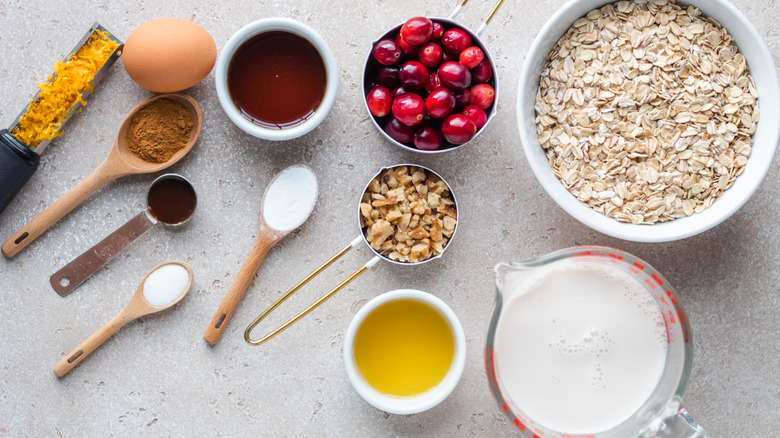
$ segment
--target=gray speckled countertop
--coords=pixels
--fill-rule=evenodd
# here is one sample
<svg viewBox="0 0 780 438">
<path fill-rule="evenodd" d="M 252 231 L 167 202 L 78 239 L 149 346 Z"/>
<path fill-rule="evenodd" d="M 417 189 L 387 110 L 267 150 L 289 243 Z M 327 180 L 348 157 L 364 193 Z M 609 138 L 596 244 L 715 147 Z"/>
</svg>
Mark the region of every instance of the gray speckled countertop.
<svg viewBox="0 0 780 438">
<path fill-rule="evenodd" d="M 171 169 L 192 179 L 201 203 L 192 221 L 183 229 L 152 228 L 68 297 L 59 297 L 48 284 L 49 275 L 144 209 L 146 188 L 157 175 L 128 176 L 102 188 L 14 259 L 0 261 L 0 436 L 341 436 L 510 436 L 516 433 L 497 408 L 489 392 L 481 356 L 493 303 L 492 266 L 499 261 L 530 258 L 572 245 L 593 244 L 617 247 L 641 257 L 660 270 L 676 288 L 688 311 L 695 338 L 694 368 L 684 401 L 692 414 L 715 437 L 770 437 L 780 431 L 780 307 L 779 162 L 776 158 L 766 180 L 750 201 L 729 220 L 702 235 L 669 244 L 639 244 L 611 238 L 586 228 L 557 207 L 533 177 L 519 144 L 514 111 L 516 84 L 527 45 L 564 0 L 507 1 L 483 36 L 497 63 L 502 90 L 497 116 L 477 143 L 445 155 L 421 156 L 392 147 L 372 126 L 361 101 L 361 70 L 370 42 L 388 28 L 414 15 L 445 16 L 455 2 L 413 1 L 190 1 L 150 2 L 71 1 L 67 2 L 15 1 L 0 3 L 0 126 L 9 126 L 41 80 L 96 20 L 124 40 L 137 25 L 152 19 L 170 16 L 194 20 L 213 35 L 219 51 L 235 30 L 256 18 L 279 16 L 301 20 L 318 30 L 330 44 L 340 65 L 341 85 L 333 112 L 320 127 L 300 139 L 276 144 L 249 137 L 232 125 L 219 106 L 212 74 L 188 92 L 201 103 L 205 119 L 201 137 L 191 154 Z M 461 212 L 458 236 L 443 259 L 414 268 L 380 264 L 289 330 L 262 347 L 249 347 L 241 337 L 246 324 L 274 299 L 357 234 L 354 212 L 360 189 L 380 166 L 413 161 L 435 169 L 455 187 Z M 467 363 L 461 383 L 444 403 L 423 414 L 396 417 L 372 408 L 350 387 L 342 362 L 343 335 L 352 316 L 369 298 L 401 286 L 422 289 L 444 299 L 461 319 L 467 338 Z M 135 105 L 152 95 L 130 80 L 119 61 L 89 101 L 88 107 L 67 124 L 65 136 L 49 145 L 37 172 L 0 218 L 0 240 L 4 240 L 95 169 L 107 154 L 121 120 Z M 280 169 L 300 161 L 312 167 L 321 179 L 321 197 L 310 220 L 269 252 L 219 345 L 209 348 L 201 337 L 256 239 L 261 195 L 271 177 Z M 51 370 L 55 363 L 123 307 L 147 270 L 170 258 L 188 261 L 196 272 L 193 290 L 173 311 L 143 318 L 125 327 L 66 377 L 59 380 Z M 298 293 L 268 324 L 281 322 L 370 258 L 369 250 L 358 247 Z M 736 5 L 754 23 L 780 65 L 779 4 L 774 0 L 736 0 Z M 471 0 L 458 19 L 475 29 L 493 2 Z"/>
</svg>

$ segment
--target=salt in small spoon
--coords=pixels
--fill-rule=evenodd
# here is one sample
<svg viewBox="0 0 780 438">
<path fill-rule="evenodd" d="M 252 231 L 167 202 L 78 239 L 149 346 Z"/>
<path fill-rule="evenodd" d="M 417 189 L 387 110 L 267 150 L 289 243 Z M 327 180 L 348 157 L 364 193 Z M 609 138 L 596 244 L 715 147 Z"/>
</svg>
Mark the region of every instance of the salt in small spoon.
<svg viewBox="0 0 780 438">
<path fill-rule="evenodd" d="M 159 265 L 149 272 L 141 282 L 128 304 L 112 319 L 88 338 L 69 354 L 61 359 L 54 367 L 54 373 L 61 378 L 76 366 L 106 340 L 126 324 L 142 316 L 162 311 L 175 305 L 190 291 L 193 280 L 193 273 L 191 268 L 187 263 L 180 261 L 170 261 Z M 179 269 L 172 270 L 171 267 L 180 267 L 186 270 L 186 285 L 182 286 L 184 273 Z"/>
</svg>

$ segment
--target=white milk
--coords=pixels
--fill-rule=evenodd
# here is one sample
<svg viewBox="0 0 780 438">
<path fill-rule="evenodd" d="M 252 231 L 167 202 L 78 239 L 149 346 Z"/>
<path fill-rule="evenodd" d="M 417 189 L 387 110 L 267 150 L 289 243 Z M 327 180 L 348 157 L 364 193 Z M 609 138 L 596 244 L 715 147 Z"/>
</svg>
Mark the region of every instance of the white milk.
<svg viewBox="0 0 780 438">
<path fill-rule="evenodd" d="M 510 400 L 533 421 L 562 434 L 587 434 L 608 430 L 626 420 L 646 401 L 661 377 L 666 355 L 666 333 L 662 314 L 653 299 L 641 284 L 627 273 L 605 264 L 580 260 L 560 260 L 530 274 L 521 272 L 507 275 L 504 296 L 510 296 L 501 313 L 496 332 L 494 356 L 498 377 Z"/>
</svg>

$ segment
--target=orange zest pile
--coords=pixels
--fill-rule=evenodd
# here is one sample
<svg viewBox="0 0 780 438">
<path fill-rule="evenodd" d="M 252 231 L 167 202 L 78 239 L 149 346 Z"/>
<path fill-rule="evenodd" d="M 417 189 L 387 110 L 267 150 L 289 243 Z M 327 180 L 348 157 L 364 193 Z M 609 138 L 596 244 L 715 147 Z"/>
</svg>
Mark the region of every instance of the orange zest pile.
<svg viewBox="0 0 780 438">
<path fill-rule="evenodd" d="M 72 108 L 79 104 L 86 105 L 86 101 L 82 97 L 82 92 L 92 92 L 94 76 L 118 47 L 118 43 L 110 39 L 108 34 L 100 30 L 96 30 L 75 54 L 70 56 L 63 62 L 57 62 L 54 67 L 54 71 L 43 84 L 38 84 L 39 92 L 36 100 L 30 102 L 26 111 L 20 118 L 17 127 L 11 132 L 15 137 L 30 148 L 36 148 L 42 141 L 47 141 L 62 135 L 60 129 L 63 123 L 70 117 Z"/>
</svg>

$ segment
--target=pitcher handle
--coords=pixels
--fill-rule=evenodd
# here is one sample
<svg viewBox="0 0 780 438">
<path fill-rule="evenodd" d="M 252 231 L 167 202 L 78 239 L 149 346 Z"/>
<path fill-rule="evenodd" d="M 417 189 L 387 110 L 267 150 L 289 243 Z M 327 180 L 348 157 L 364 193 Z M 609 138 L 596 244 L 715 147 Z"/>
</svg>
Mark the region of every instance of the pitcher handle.
<svg viewBox="0 0 780 438">
<path fill-rule="evenodd" d="M 679 406 L 677 413 L 662 420 L 653 436 L 657 438 L 709 438 L 703 428 L 697 423 L 683 406 Z"/>
</svg>

